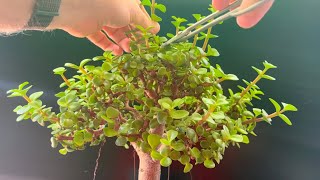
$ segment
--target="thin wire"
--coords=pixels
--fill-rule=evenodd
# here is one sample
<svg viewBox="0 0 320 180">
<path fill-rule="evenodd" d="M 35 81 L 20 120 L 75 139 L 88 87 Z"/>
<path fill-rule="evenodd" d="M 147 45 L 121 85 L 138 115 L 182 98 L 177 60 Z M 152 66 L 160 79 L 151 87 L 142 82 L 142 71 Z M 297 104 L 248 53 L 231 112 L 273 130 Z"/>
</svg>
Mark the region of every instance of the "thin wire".
<svg viewBox="0 0 320 180">
<path fill-rule="evenodd" d="M 134 180 L 136 180 L 136 153 L 134 149 L 133 154 L 134 168 Z"/>
<path fill-rule="evenodd" d="M 168 167 L 167 180 L 170 180 L 170 166 Z"/>
<path fill-rule="evenodd" d="M 93 180 L 96 180 L 97 171 L 99 166 L 99 161 L 102 150 L 102 148 L 103 148 L 106 141 L 105 142 L 104 140 L 100 146 L 97 159 L 96 158 L 96 163 L 94 171 L 94 175 Z"/>
</svg>

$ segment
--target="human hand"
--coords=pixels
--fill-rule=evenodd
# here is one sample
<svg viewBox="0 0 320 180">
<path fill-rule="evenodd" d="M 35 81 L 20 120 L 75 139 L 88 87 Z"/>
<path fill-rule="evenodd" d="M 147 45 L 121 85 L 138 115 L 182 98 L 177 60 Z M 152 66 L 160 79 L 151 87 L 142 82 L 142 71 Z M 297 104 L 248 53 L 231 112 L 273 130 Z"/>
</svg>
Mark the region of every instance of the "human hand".
<svg viewBox="0 0 320 180">
<path fill-rule="evenodd" d="M 271 1 L 267 2 L 260 7 L 259 7 L 255 10 L 251 12 L 249 12 L 238 17 L 237 18 L 237 22 L 240 27 L 245 28 L 250 28 L 256 25 L 263 17 L 271 7 L 274 1 L 275 0 L 269 0 Z M 235 1 L 236 0 L 212 0 L 213 8 L 214 6 L 217 10 L 221 10 L 228 6 L 231 3 Z M 242 4 L 241 4 L 240 8 L 243 9 L 257 2 L 259 0 L 243 0 Z"/>
<path fill-rule="evenodd" d="M 130 49 L 129 45 L 130 41 L 125 33 L 132 27 L 139 25 L 145 27 L 155 27 L 150 31 L 153 33 L 157 33 L 160 28 L 159 24 L 152 21 L 148 14 L 144 10 L 140 8 L 140 0 L 67 0 L 61 0 L 60 15 L 54 19 L 48 29 L 61 29 L 76 37 L 87 38 L 93 43 L 102 49 L 112 51 L 116 55 L 121 55 L 125 51 L 129 53 Z"/>
</svg>

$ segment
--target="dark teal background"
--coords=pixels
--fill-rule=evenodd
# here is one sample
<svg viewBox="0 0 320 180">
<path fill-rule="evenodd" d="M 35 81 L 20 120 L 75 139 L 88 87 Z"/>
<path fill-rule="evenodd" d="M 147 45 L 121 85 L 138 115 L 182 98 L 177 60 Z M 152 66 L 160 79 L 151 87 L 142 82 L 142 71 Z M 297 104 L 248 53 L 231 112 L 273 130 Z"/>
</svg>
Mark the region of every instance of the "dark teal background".
<svg viewBox="0 0 320 180">
<path fill-rule="evenodd" d="M 275 2 L 274 6 L 264 19 L 255 28 L 244 30 L 236 26 L 234 19 L 216 27 L 214 33 L 220 35 L 218 39 L 213 40 L 210 44 L 220 51 L 221 56 L 212 60 L 212 63 L 219 63 L 226 72 L 235 74 L 244 79 L 250 80 L 255 77 L 255 72 L 251 69 L 252 65 L 260 67 L 263 60 L 268 60 L 279 68 L 270 72 L 278 81 L 263 81 L 259 86 L 264 89 L 266 96 L 258 105 L 272 111 L 272 107 L 267 99 L 272 96 L 276 100 L 294 104 L 299 108 L 299 112 L 288 114 L 294 125 L 290 127 L 285 125 L 280 119 L 275 119 L 272 126 L 261 123 L 256 131 L 259 137 L 252 137 L 250 145 L 243 145 L 241 149 L 233 148 L 228 149 L 221 164 L 212 170 L 207 170 L 200 166 L 192 170 L 193 180 L 204 180 L 208 179 L 229 180 L 241 179 L 248 180 L 264 179 L 283 180 L 317 180 L 320 176 L 320 135 L 319 131 L 320 125 L 319 113 L 320 105 L 320 72 L 319 68 L 320 36 L 320 2 L 316 0 L 301 1 L 297 0 L 280 0 Z M 12 111 L 17 104 L 24 102 L 19 99 L 7 99 L 5 92 L 26 80 L 35 86 L 35 90 L 45 90 L 44 103 L 56 107 L 54 93 L 58 91 L 60 79 L 52 74 L 52 69 L 62 65 L 66 62 L 78 62 L 83 59 L 99 55 L 103 52 L 84 39 L 76 39 L 61 31 L 52 32 L 29 32 L 8 37 L 0 37 L 0 180 L 87 180 L 92 178 L 98 147 L 90 148 L 83 152 L 78 152 L 63 156 L 59 155 L 58 150 L 50 147 L 50 131 L 28 121 L 15 123 L 16 116 Z M 120 180 L 133 179 L 133 152 L 117 148 L 111 139 L 105 147 L 103 153 L 98 174 L 98 180 Z M 163 3 L 168 4 L 168 14 L 190 18 L 192 13 L 199 13 L 208 14 L 207 8 L 208 0 L 167 0 Z M 171 179 L 190 179 L 189 174 L 183 175 L 181 166 L 173 166 L 171 170 Z M 169 16 L 166 16 L 162 25 L 161 35 L 173 30 L 169 22 Z M 225 86 L 236 85 L 230 83 Z"/>
</svg>

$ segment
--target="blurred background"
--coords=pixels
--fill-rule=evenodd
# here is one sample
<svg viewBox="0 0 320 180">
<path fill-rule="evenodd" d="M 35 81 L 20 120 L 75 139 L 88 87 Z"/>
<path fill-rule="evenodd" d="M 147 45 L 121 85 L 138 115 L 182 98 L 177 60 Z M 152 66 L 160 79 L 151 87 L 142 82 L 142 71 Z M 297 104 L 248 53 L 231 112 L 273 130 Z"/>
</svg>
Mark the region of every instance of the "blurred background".
<svg viewBox="0 0 320 180">
<path fill-rule="evenodd" d="M 205 180 L 209 179 L 228 180 L 243 179 L 248 180 L 263 179 L 286 180 L 318 180 L 320 175 L 320 135 L 319 131 L 320 121 L 318 114 L 320 106 L 320 69 L 319 51 L 320 47 L 320 21 L 316 18 L 320 16 L 320 1 L 314 0 L 303 1 L 297 0 L 276 1 L 272 9 L 256 27 L 248 30 L 243 30 L 237 26 L 234 19 L 225 22 L 214 29 L 214 34 L 221 36 L 209 43 L 220 51 L 221 56 L 212 60 L 212 64 L 217 63 L 221 65 L 225 72 L 236 74 L 240 78 L 250 80 L 255 77 L 255 73 L 250 66 L 260 67 L 265 59 L 279 67 L 270 72 L 278 81 L 262 81 L 259 86 L 264 90 L 265 95 L 262 102 L 257 105 L 270 111 L 274 109 L 267 97 L 272 97 L 278 101 L 291 103 L 297 106 L 299 111 L 295 113 L 288 113 L 288 117 L 292 120 L 294 126 L 290 127 L 279 119 L 274 119 L 272 127 L 261 122 L 256 130 L 258 137 L 252 137 L 250 145 L 242 145 L 241 149 L 232 147 L 227 150 L 223 161 L 214 169 L 207 170 L 201 165 L 196 166 L 192 172 L 192 180 Z M 98 147 L 90 148 L 82 152 L 71 153 L 66 156 L 62 156 L 58 153 L 58 149 L 52 149 L 50 145 L 50 130 L 28 121 L 19 123 L 15 121 L 17 115 L 11 111 L 23 100 L 6 98 L 6 91 L 15 87 L 22 82 L 27 81 L 34 85 L 34 91 L 42 89 L 45 93 L 43 100 L 47 105 L 56 107 L 54 94 L 59 91 L 58 86 L 61 81 L 59 77 L 53 75 L 51 70 L 68 62 L 76 63 L 83 59 L 99 55 L 103 52 L 85 39 L 76 39 L 61 31 L 53 32 L 29 32 L 8 37 L 0 37 L 0 180 L 88 180 L 92 179 Z M 133 152 L 114 146 L 114 140 L 109 140 L 103 149 L 96 180 L 133 180 Z M 211 1 L 207 0 L 196 1 L 192 0 L 158 0 L 168 5 L 168 11 L 161 25 L 161 35 L 174 31 L 170 23 L 170 16 L 175 15 L 191 19 L 191 13 L 208 14 L 207 7 Z M 183 167 L 175 163 L 171 168 L 170 176 L 172 180 L 182 180 L 191 179 L 191 175 L 182 173 Z M 166 179 L 166 171 L 164 167 L 162 179 Z M 226 84 L 231 87 L 236 84 Z"/>
</svg>

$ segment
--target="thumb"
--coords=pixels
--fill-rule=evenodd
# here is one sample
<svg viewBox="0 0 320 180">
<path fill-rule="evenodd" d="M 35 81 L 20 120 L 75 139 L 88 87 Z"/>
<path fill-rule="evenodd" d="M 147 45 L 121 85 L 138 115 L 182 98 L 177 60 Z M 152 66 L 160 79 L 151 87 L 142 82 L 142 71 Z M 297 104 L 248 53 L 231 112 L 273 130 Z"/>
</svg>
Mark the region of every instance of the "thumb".
<svg viewBox="0 0 320 180">
<path fill-rule="evenodd" d="M 153 27 L 150 31 L 155 34 L 159 32 L 160 31 L 160 27 L 159 23 L 152 21 L 150 17 L 145 11 L 146 10 L 142 9 L 143 7 L 143 5 L 140 9 L 140 7 L 137 3 L 136 6 L 133 10 L 131 14 L 131 23 L 134 25 L 139 25 L 145 28 Z"/>
<path fill-rule="evenodd" d="M 213 7 L 220 11 L 221 10 L 225 8 L 229 5 L 230 1 L 228 0 L 212 0 L 212 3 Z"/>
<path fill-rule="evenodd" d="M 271 7 L 274 1 L 275 0 L 271 0 L 267 2 L 260 7 L 259 7 L 255 10 L 251 12 L 249 12 L 238 17 L 237 20 L 238 25 L 243 28 L 250 28 L 257 24 L 263 17 Z M 255 3 L 259 1 L 257 0 L 243 0 L 243 2 L 240 7 L 240 9 L 242 9 L 246 8 Z"/>
</svg>

